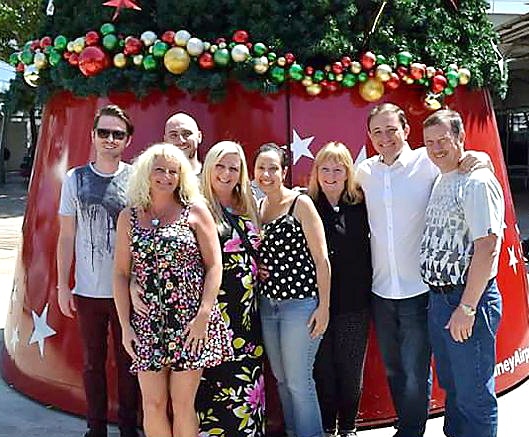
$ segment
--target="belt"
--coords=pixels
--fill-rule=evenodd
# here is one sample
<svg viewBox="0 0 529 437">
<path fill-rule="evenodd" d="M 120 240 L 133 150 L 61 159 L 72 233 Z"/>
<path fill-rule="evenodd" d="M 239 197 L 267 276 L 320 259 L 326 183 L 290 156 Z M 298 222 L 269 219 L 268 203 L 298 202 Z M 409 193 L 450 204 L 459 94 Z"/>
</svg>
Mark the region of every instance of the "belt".
<svg viewBox="0 0 529 437">
<path fill-rule="evenodd" d="M 431 284 L 427 284 L 432 292 L 442 294 L 448 294 L 454 291 L 456 287 L 456 286 L 452 284 L 439 286 Z"/>
</svg>

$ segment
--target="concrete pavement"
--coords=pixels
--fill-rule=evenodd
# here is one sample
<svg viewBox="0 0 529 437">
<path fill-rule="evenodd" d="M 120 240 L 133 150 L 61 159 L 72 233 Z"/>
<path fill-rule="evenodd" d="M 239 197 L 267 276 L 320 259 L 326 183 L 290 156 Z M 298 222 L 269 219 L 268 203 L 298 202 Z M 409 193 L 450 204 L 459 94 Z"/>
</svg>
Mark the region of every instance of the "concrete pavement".
<svg viewBox="0 0 529 437">
<path fill-rule="evenodd" d="M 81 437 L 85 429 L 84 419 L 56 410 L 50 406 L 43 405 L 30 399 L 11 388 L 0 377 L 0 437 Z M 24 181 L 20 177 L 10 174 L 8 178 L 8 184 L 0 187 L 0 341 L 3 341 L 3 332 L 10 294 L 26 199 L 26 189 Z M 499 430 L 498 437 L 529 437 L 529 420 L 526 403 L 529 398 L 529 381 L 499 399 Z M 529 194 L 515 196 L 515 200 L 522 236 L 529 237 Z M 442 426 L 443 417 L 428 420 L 425 437 L 443 437 Z M 394 428 L 385 428 L 361 431 L 360 437 L 390 437 L 395 433 Z M 112 427 L 108 437 L 117 437 L 119 434 L 116 428 Z"/>
</svg>

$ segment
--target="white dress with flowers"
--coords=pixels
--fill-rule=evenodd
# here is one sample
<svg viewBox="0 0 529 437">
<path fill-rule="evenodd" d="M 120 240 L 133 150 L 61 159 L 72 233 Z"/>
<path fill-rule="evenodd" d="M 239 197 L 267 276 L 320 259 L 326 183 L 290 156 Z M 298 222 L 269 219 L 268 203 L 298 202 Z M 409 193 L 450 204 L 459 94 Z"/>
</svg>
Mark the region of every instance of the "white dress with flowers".
<svg viewBox="0 0 529 437">
<path fill-rule="evenodd" d="M 235 354 L 234 361 L 226 362 L 215 368 L 205 369 L 197 397 L 200 422 L 200 437 L 212 436 L 227 437 L 261 437 L 265 435 L 264 430 L 264 386 L 263 365 L 264 357 L 255 285 L 257 272 L 256 263 L 244 247 L 236 230 L 231 228 L 219 236 L 223 255 L 223 273 L 221 289 L 218 297 L 218 301 L 224 321 L 233 334 L 232 344 Z M 260 241 L 258 231 L 252 222 L 244 216 L 234 216 L 240 227 L 245 230 L 254 247 L 258 249 Z"/>
</svg>

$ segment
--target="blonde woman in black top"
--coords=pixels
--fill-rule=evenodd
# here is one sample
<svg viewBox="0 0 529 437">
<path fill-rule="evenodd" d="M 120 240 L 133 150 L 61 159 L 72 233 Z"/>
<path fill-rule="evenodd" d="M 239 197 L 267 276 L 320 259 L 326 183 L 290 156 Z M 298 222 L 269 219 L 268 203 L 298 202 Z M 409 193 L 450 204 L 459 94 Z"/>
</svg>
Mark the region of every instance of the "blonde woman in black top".
<svg viewBox="0 0 529 437">
<path fill-rule="evenodd" d="M 324 429 L 327 437 L 336 434 L 342 437 L 356 436 L 355 424 L 361 392 L 363 371 L 367 341 L 369 322 L 369 296 L 371 288 L 372 276 L 368 219 L 362 193 L 355 181 L 353 163 L 349 150 L 343 143 L 331 142 L 322 148 L 315 157 L 309 184 L 309 194 L 314 201 L 324 226 L 332 272 L 331 287 L 330 323 L 321 343 L 316 360 L 314 373 Z"/>
<path fill-rule="evenodd" d="M 260 311 L 265 348 L 277 383 L 284 416 L 286 432 L 289 437 L 322 437 L 323 431 L 313 375 L 313 364 L 321 338 L 327 327 L 329 314 L 330 269 L 323 226 L 312 200 L 308 197 L 284 186 L 287 165 L 285 152 L 274 144 L 268 143 L 259 148 L 255 162 L 255 180 L 265 196 L 260 206 L 260 214 L 263 225 L 264 234 L 260 250 L 262 269 L 266 270 L 260 285 Z"/>
</svg>

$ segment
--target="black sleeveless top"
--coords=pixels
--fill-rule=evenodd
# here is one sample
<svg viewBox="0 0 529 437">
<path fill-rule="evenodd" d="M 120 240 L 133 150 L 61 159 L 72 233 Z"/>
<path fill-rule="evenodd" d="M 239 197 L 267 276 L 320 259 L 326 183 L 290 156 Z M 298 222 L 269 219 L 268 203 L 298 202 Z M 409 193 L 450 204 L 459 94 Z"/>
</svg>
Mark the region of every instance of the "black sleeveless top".
<svg viewBox="0 0 529 437">
<path fill-rule="evenodd" d="M 292 214 L 299 195 L 292 203 L 287 213 L 263 225 L 264 236 L 260 248 L 260 257 L 262 264 L 268 268 L 269 276 L 267 280 L 260 282 L 260 292 L 267 298 L 282 300 L 287 299 L 300 299 L 317 296 L 318 292 L 317 285 L 315 264 L 309 250 L 307 241 L 300 223 Z"/>
</svg>

